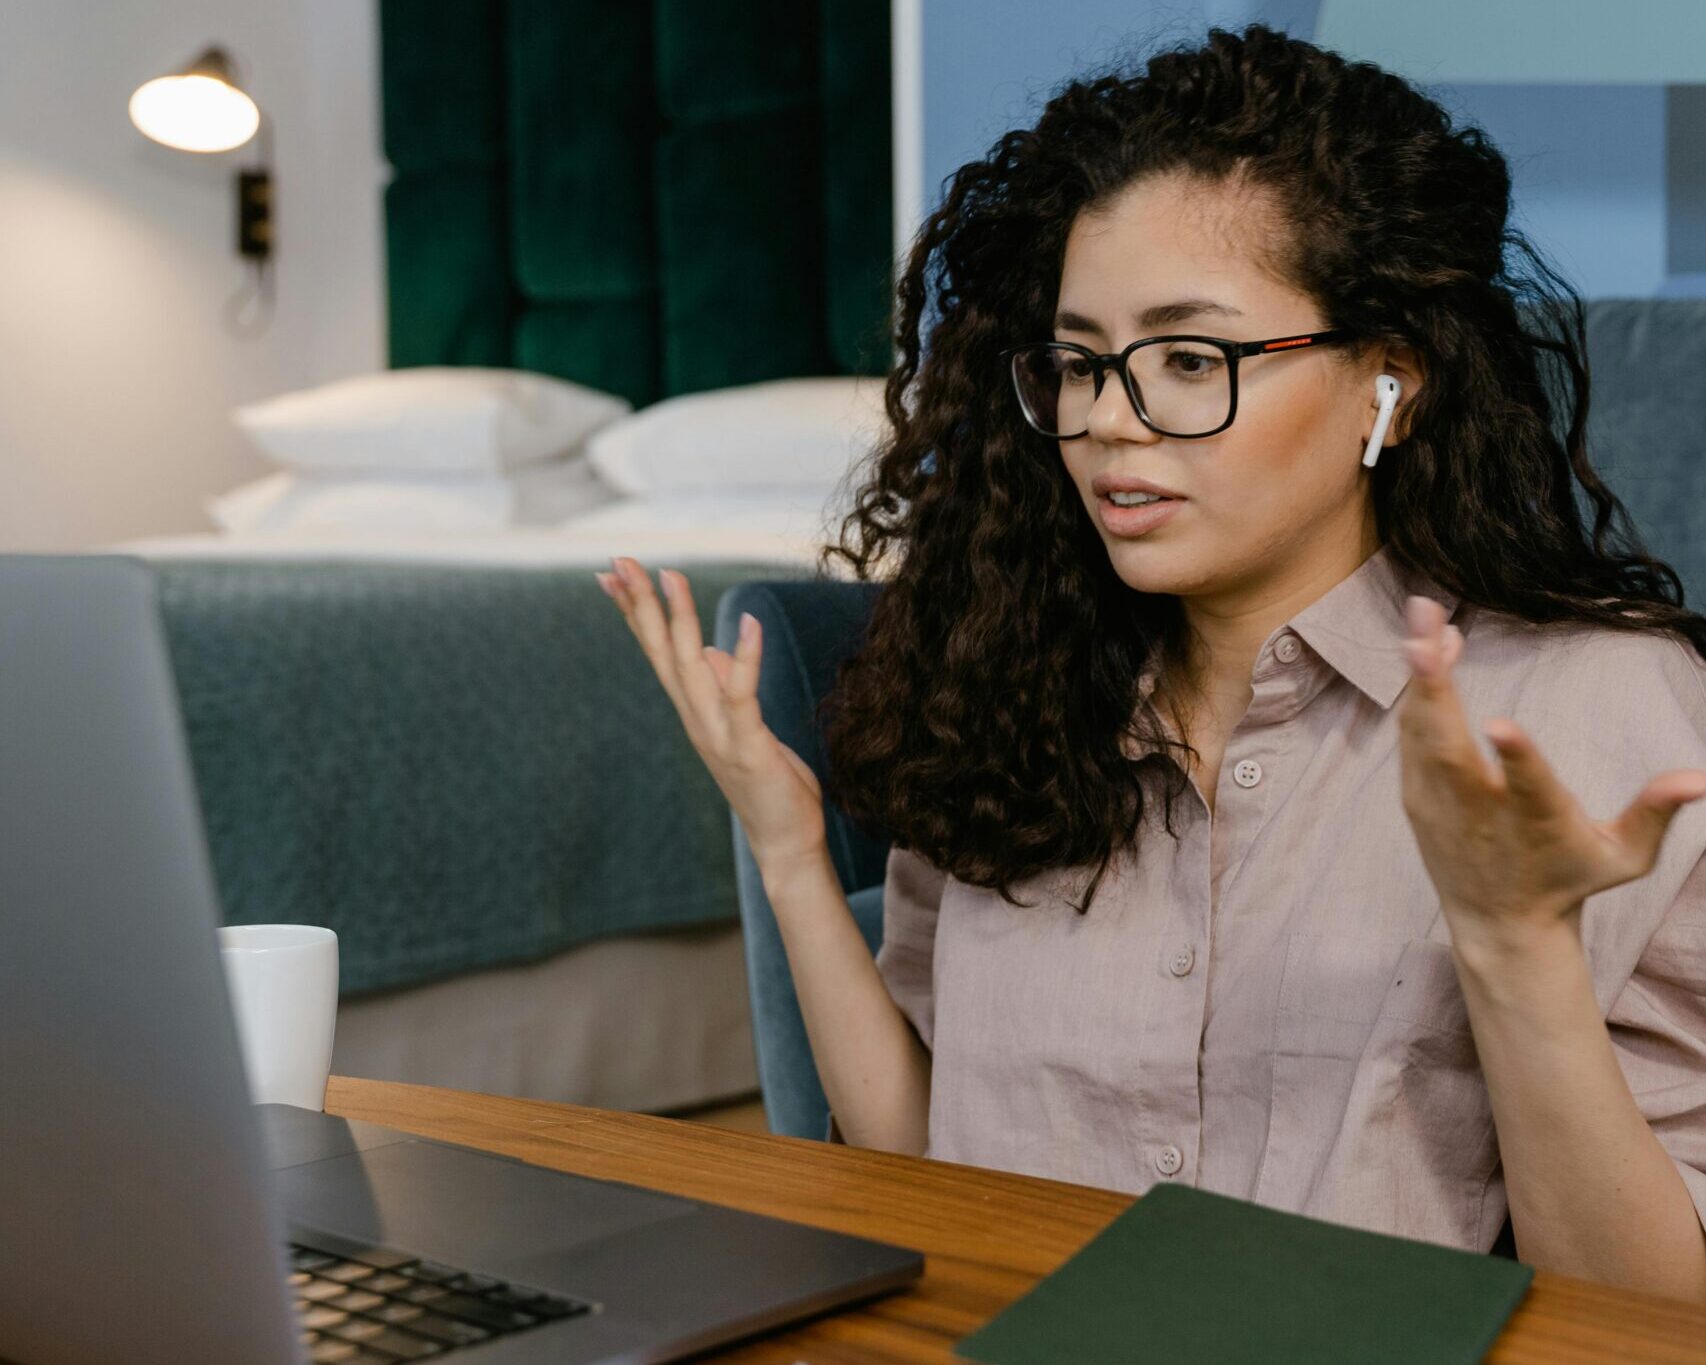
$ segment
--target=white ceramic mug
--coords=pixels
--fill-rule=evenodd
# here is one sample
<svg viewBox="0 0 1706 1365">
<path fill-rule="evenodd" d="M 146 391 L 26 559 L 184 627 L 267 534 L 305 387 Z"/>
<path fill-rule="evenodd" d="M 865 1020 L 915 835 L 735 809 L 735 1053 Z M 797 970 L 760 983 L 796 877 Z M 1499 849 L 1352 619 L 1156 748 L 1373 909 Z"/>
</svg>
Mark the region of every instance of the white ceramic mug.
<svg viewBox="0 0 1706 1365">
<path fill-rule="evenodd" d="M 337 936 L 332 930 L 318 926 L 280 924 L 220 927 L 218 931 L 223 964 L 253 1103 L 277 1102 L 321 1111 L 331 1064 L 338 996 Z"/>
</svg>

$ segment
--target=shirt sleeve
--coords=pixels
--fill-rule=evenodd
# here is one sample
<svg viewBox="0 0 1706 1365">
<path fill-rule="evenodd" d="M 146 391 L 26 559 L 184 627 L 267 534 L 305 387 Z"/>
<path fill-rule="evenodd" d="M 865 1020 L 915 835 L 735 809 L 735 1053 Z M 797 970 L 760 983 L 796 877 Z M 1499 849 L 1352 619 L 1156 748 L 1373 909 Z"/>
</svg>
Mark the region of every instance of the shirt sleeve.
<svg viewBox="0 0 1706 1365">
<path fill-rule="evenodd" d="M 1688 874 L 1606 1017 L 1614 1050 L 1640 1112 L 1675 1163 L 1706 1230 L 1706 859 L 1703 855 Z"/>
<path fill-rule="evenodd" d="M 874 961 L 889 993 L 928 1051 L 933 1049 L 934 1000 L 933 983 L 933 957 L 938 912 L 947 876 L 916 853 L 891 845 L 886 866 L 883 899 L 883 937 Z M 832 1111 L 828 1120 L 826 1141 L 845 1143 Z"/>
</svg>

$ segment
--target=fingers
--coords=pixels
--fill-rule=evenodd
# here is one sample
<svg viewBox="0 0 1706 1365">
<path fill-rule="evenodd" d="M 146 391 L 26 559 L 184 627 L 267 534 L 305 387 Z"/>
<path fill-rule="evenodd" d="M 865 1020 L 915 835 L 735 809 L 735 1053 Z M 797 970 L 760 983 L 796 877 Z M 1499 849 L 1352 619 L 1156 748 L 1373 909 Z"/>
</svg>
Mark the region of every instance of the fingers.
<svg viewBox="0 0 1706 1365">
<path fill-rule="evenodd" d="M 640 640 L 640 646 L 670 697 L 681 694 L 674 667 L 663 667 L 670 660 L 669 629 L 664 623 L 664 611 L 652 589 L 652 579 L 632 560 L 612 560 L 618 584 L 618 600 L 630 629 Z"/>
<path fill-rule="evenodd" d="M 1436 683 L 1446 677 L 1451 666 L 1461 654 L 1461 632 L 1446 624 L 1444 607 L 1432 599 L 1417 595 L 1409 597 L 1406 607 L 1408 634 L 1405 644 L 1405 652 L 1412 665 L 1415 676 Z"/>
<path fill-rule="evenodd" d="M 1611 830 L 1634 863 L 1637 875 L 1644 875 L 1655 863 L 1666 832 L 1680 808 L 1706 794 L 1706 773 L 1698 769 L 1680 769 L 1667 772 L 1654 779 L 1611 825 Z"/>
<path fill-rule="evenodd" d="M 729 674 L 732 664 L 732 657 L 726 652 L 712 645 L 704 645 L 701 651 L 716 677 L 719 685 L 726 692 Z"/>
<path fill-rule="evenodd" d="M 1454 667 L 1462 655 L 1464 642 L 1462 634 L 1458 627 L 1448 623 L 1444 628 L 1444 651 L 1443 666 L 1448 671 Z"/>
<path fill-rule="evenodd" d="M 756 695 L 762 651 L 762 629 L 756 617 L 743 611 L 740 622 L 739 637 L 724 692 L 732 740 L 741 748 L 750 750 L 765 729 Z"/>
<path fill-rule="evenodd" d="M 1537 817 L 1567 817 L 1573 814 L 1576 804 L 1574 798 L 1559 780 L 1530 737 L 1510 719 L 1498 718 L 1484 723 L 1483 730 L 1493 744 L 1503 769 L 1505 790 L 1509 797 Z"/>
<path fill-rule="evenodd" d="M 1408 599 L 1406 610 L 1410 633 L 1404 651 L 1412 666 L 1412 680 L 1400 707 L 1400 727 L 1419 758 L 1453 772 L 1460 779 L 1497 780 L 1474 742 L 1459 693 L 1450 678 L 1450 669 L 1463 654 L 1462 632 L 1446 626 L 1443 606 L 1420 594 Z"/>
<path fill-rule="evenodd" d="M 761 651 L 760 631 L 756 620 L 743 612 L 742 634 L 733 655 L 704 643 L 687 579 L 676 571 L 663 570 L 658 574 L 664 589 L 664 603 L 659 602 L 648 577 L 635 560 L 620 557 L 613 560 L 616 572 L 594 574 L 602 588 L 617 601 L 682 717 L 719 745 L 732 739 L 738 748 L 756 738 L 763 728 L 755 692 Z"/>
<path fill-rule="evenodd" d="M 755 737 L 763 727 L 756 691 L 762 645 L 760 624 L 755 617 L 743 612 L 735 652 L 731 654 L 712 646 L 704 646 L 702 651 L 715 674 L 720 687 L 725 711 L 729 718 L 731 737 L 738 747 Z"/>
<path fill-rule="evenodd" d="M 648 576 L 634 560 L 617 557 L 614 561 L 617 590 L 615 595 L 630 628 L 639 640 L 643 651 L 670 698 L 685 719 L 689 718 L 689 704 L 674 663 L 674 653 L 663 611 Z"/>
<path fill-rule="evenodd" d="M 721 701 L 721 689 L 716 676 L 705 656 L 701 629 L 688 582 L 679 572 L 665 569 L 659 573 L 670 608 L 668 632 L 681 686 L 695 710 L 700 723 L 720 742 L 726 730 Z"/>
</svg>

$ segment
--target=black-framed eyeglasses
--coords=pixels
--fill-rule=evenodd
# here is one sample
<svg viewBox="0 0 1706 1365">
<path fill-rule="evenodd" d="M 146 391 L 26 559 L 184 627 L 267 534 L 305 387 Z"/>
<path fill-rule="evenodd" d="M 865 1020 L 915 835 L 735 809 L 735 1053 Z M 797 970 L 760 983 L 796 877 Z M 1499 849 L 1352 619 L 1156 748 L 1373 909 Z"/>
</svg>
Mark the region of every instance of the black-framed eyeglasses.
<svg viewBox="0 0 1706 1365">
<path fill-rule="evenodd" d="M 1355 334 L 1345 327 L 1248 343 L 1201 335 L 1167 335 L 1139 339 L 1117 354 L 1099 354 L 1086 347 L 1070 342 L 1034 343 L 1008 348 L 999 354 L 1009 367 L 1020 405 L 1029 424 L 1044 436 L 1067 441 L 1087 435 L 1089 410 L 1101 394 L 1105 371 L 1117 368 L 1138 418 L 1158 434 L 1182 438 L 1209 437 L 1229 427 L 1236 416 L 1238 363 L 1244 357 L 1306 348 L 1350 339 Z"/>
</svg>

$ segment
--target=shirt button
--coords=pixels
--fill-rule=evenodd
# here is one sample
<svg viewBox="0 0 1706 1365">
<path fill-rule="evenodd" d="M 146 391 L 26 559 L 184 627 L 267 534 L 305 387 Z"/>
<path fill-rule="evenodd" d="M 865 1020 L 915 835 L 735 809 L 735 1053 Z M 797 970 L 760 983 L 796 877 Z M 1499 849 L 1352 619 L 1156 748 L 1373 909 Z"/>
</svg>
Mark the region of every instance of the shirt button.
<svg viewBox="0 0 1706 1365">
<path fill-rule="evenodd" d="M 1234 770 L 1234 778 L 1238 785 L 1247 788 L 1253 787 L 1261 780 L 1262 772 L 1260 764 L 1254 760 L 1243 760 L 1237 764 Z"/>
<path fill-rule="evenodd" d="M 1191 971 L 1194 960 L 1193 950 L 1187 946 L 1175 951 L 1169 961 L 1169 970 L 1176 976 L 1184 976 Z"/>
<path fill-rule="evenodd" d="M 1170 1176 L 1178 1171 L 1182 1164 L 1182 1154 L 1177 1147 L 1170 1144 L 1157 1151 L 1154 1161 L 1157 1168 L 1162 1174 Z"/>
<path fill-rule="evenodd" d="M 1300 653 L 1300 647 L 1296 638 L 1289 634 L 1285 634 L 1277 642 L 1275 648 L 1276 655 L 1282 662 L 1289 663 L 1294 661 Z"/>
</svg>

